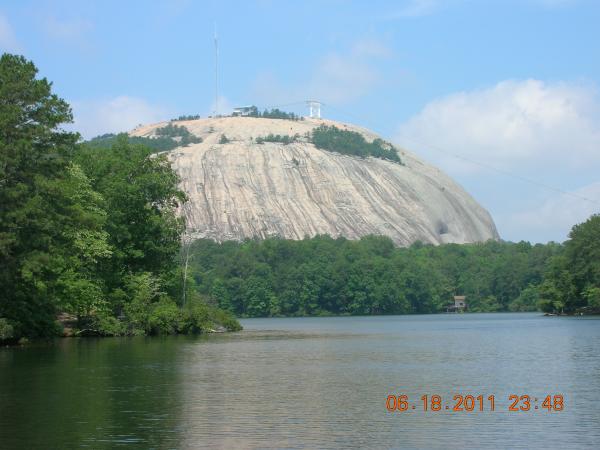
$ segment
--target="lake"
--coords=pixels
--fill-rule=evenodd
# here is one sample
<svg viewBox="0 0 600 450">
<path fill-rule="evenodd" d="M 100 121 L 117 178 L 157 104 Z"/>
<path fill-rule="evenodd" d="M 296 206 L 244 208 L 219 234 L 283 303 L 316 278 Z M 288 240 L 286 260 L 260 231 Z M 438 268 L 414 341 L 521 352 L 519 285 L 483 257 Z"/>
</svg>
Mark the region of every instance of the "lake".
<svg viewBox="0 0 600 450">
<path fill-rule="evenodd" d="M 434 448 L 600 448 L 600 317 L 544 317 L 537 313 L 404 316 L 243 319 L 244 332 L 197 337 L 62 339 L 50 344 L 0 349 L 0 447 L 4 449 L 129 448 Z M 456 395 L 484 395 L 473 411 L 454 411 Z M 529 410 L 509 411 L 509 395 L 530 395 Z M 395 403 L 400 395 L 408 395 L 408 410 L 389 412 L 386 406 L 390 394 Z M 431 395 L 440 395 L 440 411 L 432 411 Z M 428 411 L 423 411 L 422 395 L 427 395 Z M 489 396 L 495 395 L 495 411 L 491 411 Z M 550 410 L 541 405 L 550 394 Z M 522 398 L 515 407 L 527 408 Z"/>
</svg>

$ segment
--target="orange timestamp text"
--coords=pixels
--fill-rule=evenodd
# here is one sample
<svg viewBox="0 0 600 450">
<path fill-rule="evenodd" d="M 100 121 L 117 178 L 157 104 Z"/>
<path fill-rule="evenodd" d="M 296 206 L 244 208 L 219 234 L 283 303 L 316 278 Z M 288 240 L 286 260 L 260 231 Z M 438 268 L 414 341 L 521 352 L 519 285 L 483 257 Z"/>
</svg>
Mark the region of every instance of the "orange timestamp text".
<svg viewBox="0 0 600 450">
<path fill-rule="evenodd" d="M 404 394 L 398 395 L 388 395 L 386 401 L 386 408 L 388 412 L 407 412 L 412 411 L 435 412 L 441 411 L 458 412 L 477 412 L 502 410 L 510 412 L 544 411 L 549 412 L 556 412 L 563 411 L 565 406 L 564 396 L 560 394 L 548 394 L 536 396 L 513 394 L 507 396 L 506 400 L 498 403 L 495 395 L 485 395 L 457 394 L 447 397 L 435 394 L 434 395 L 426 394 L 422 395 L 415 400 Z"/>
</svg>

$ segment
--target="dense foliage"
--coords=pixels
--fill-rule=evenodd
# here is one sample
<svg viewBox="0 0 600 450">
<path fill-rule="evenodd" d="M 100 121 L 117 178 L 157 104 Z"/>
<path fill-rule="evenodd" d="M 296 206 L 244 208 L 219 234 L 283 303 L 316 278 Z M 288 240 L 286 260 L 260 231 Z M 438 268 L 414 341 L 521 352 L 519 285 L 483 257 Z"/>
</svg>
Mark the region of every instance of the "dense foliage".
<svg viewBox="0 0 600 450">
<path fill-rule="evenodd" d="M 213 297 L 221 307 L 240 315 L 255 316 L 340 314 L 394 314 L 443 312 L 455 294 L 467 295 L 470 311 L 522 311 L 535 310 L 538 297 L 530 293 L 541 283 L 548 259 L 560 253 L 561 246 L 557 244 L 533 245 L 524 242 L 518 243 L 488 242 L 484 244 L 425 246 L 418 243 L 409 248 L 396 248 L 390 239 L 383 237 L 366 237 L 358 241 L 321 236 L 300 241 L 269 239 L 264 241 L 226 242 L 219 244 L 209 240 L 201 240 L 193 243 L 191 268 L 199 293 Z"/>
<path fill-rule="evenodd" d="M 169 151 L 180 145 L 177 141 L 169 137 L 156 137 L 148 138 L 150 137 L 128 136 L 127 133 L 116 134 L 108 133 L 93 138 L 87 142 L 88 145 L 99 148 L 110 148 L 116 143 L 120 136 L 124 136 L 131 144 L 139 144 L 151 149 L 155 152 Z"/>
<path fill-rule="evenodd" d="M 160 127 L 156 129 L 156 136 L 150 137 L 130 136 L 125 133 L 117 134 L 109 133 L 98 136 L 91 139 L 87 142 L 88 145 L 99 148 L 109 148 L 113 146 L 122 135 L 132 144 L 140 144 L 157 152 L 169 151 L 179 146 L 187 146 L 190 144 L 203 142 L 201 138 L 194 135 L 183 126 L 169 124 L 164 127 Z"/>
<path fill-rule="evenodd" d="M 312 142 L 317 148 L 353 156 L 366 157 L 370 156 L 401 163 L 400 158 L 395 148 L 390 144 L 378 138 L 369 143 L 365 139 L 360 133 L 354 131 L 342 129 L 334 126 L 321 125 L 312 130 Z"/>
<path fill-rule="evenodd" d="M 585 222 L 573 227 L 565 244 L 563 253 L 552 260 L 544 281 L 539 288 L 538 293 L 542 310 L 555 313 L 600 313 L 600 215 L 594 215 Z"/>
<path fill-rule="evenodd" d="M 271 133 L 265 136 L 256 137 L 255 142 L 258 144 L 262 144 L 266 142 L 282 143 L 285 145 L 298 141 L 300 137 L 298 134 L 292 135 L 293 136 L 288 135 L 284 135 L 274 134 Z"/>
<path fill-rule="evenodd" d="M 37 68 L 22 57 L 4 54 L 0 61 L 0 249 L 0 340 L 9 341 L 24 337 L 50 336 L 61 332 L 56 316 L 71 318 L 74 329 L 91 334 L 130 334 L 188 332 L 203 330 L 221 323 L 230 328 L 239 326 L 230 316 L 206 303 L 196 295 L 185 305 L 180 304 L 182 286 L 178 260 L 182 225 L 175 215 L 175 207 L 186 198 L 177 188 L 178 179 L 163 156 L 152 155 L 153 150 L 145 146 L 131 143 L 126 136 L 116 136 L 111 147 L 78 144 L 79 134 L 63 131 L 59 126 L 72 120 L 69 106 L 51 92 L 51 85 L 46 79 L 36 79 Z"/>
<path fill-rule="evenodd" d="M 199 115 L 181 115 L 171 121 L 185 121 L 196 120 L 200 119 L 201 116 Z"/>
<path fill-rule="evenodd" d="M 169 123 L 166 126 L 157 128 L 155 132 L 158 137 L 167 137 L 178 143 L 179 146 L 188 146 L 189 144 L 200 143 L 202 142 L 202 138 L 198 137 L 193 134 L 184 126 L 180 126 Z"/>
</svg>

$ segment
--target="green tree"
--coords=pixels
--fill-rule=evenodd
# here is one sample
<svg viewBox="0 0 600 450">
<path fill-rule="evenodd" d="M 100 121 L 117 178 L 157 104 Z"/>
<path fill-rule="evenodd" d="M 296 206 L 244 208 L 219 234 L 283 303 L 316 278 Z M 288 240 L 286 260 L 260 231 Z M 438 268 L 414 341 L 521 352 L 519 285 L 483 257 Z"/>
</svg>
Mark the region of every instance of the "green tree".
<svg viewBox="0 0 600 450">
<path fill-rule="evenodd" d="M 569 235 L 569 239 L 565 244 L 564 263 L 564 267 L 569 273 L 571 277 L 572 289 L 572 295 L 566 297 L 565 309 L 569 312 L 574 311 L 579 308 L 588 306 L 588 298 L 594 298 L 594 296 L 589 294 L 595 288 L 600 288 L 600 215 L 593 215 L 586 222 L 574 226 Z"/>
<path fill-rule="evenodd" d="M 111 148 L 104 149 L 83 145 L 78 153 L 77 159 L 92 181 L 93 187 L 103 195 L 107 205 L 106 227 L 113 252 L 111 257 L 102 268 L 108 295 L 117 313 L 122 308 L 124 299 L 120 294 L 124 289 L 124 281 L 128 274 L 150 273 L 165 286 L 166 278 L 172 277 L 176 268 L 183 223 L 176 215 L 176 208 L 185 201 L 185 195 L 178 187 L 178 178 L 165 156 L 152 154 L 147 147 L 130 143 L 122 136 Z"/>
<path fill-rule="evenodd" d="M 102 198 L 91 190 L 89 182 L 81 170 L 70 162 L 79 135 L 61 130 L 60 125 L 73 121 L 69 105 L 52 93 L 50 81 L 36 78 L 37 70 L 34 64 L 19 56 L 4 54 L 0 59 L 0 289 L 0 317 L 7 319 L 14 331 L 14 336 L 35 336 L 52 334 L 55 330 L 55 317 L 57 312 L 65 310 L 81 313 L 100 306 L 100 281 L 95 277 L 97 263 L 110 254 L 102 228 L 105 218 L 102 209 Z"/>
</svg>

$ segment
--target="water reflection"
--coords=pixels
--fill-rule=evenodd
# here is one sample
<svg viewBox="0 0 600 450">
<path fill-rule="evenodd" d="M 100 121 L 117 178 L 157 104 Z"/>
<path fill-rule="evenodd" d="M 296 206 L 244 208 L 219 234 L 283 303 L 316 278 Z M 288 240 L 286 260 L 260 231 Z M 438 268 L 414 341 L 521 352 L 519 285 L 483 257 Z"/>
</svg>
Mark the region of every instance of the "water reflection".
<svg viewBox="0 0 600 450">
<path fill-rule="evenodd" d="M 175 443 L 179 435 L 174 431 L 179 421 L 179 373 L 176 362 L 178 341 L 171 338 L 165 341 L 137 338 L 133 339 L 67 339 L 34 348 L 2 350 L 11 355 L 8 364 L 3 360 L 0 372 L 0 440 L 3 448 L 72 448 L 76 447 L 113 448 L 120 444 L 139 443 L 141 448 L 160 447 L 167 441 Z"/>
<path fill-rule="evenodd" d="M 293 319 L 254 319 L 244 321 L 246 332 L 201 338 L 62 340 L 57 345 L 33 349 L 5 349 L 0 352 L 0 440 L 11 448 L 111 448 L 122 445 L 139 448 L 389 447 L 472 448 L 593 448 L 600 439 L 600 320 L 583 318 L 545 318 L 535 314 L 471 315 Z M 454 393 L 496 395 L 496 412 L 456 413 L 451 411 L 390 413 L 384 408 L 387 394 L 406 393 L 416 403 L 422 394 L 438 394 L 449 400 Z M 507 413 L 508 394 L 539 395 L 562 393 L 566 399 L 566 408 L 561 414 L 538 411 Z"/>
</svg>

